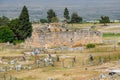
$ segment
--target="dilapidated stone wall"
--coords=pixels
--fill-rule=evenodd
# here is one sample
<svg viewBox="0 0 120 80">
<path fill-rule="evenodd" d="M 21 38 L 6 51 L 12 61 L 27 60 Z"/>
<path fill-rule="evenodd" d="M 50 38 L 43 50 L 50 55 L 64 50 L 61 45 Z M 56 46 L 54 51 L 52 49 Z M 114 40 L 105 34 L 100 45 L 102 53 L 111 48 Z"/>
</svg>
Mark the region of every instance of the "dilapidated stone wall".
<svg viewBox="0 0 120 80">
<path fill-rule="evenodd" d="M 95 31 L 84 29 L 76 31 L 70 31 L 56 32 L 40 33 L 39 33 L 35 31 L 33 31 L 32 36 L 31 38 L 27 39 L 25 43 L 25 47 L 29 47 L 33 48 L 38 47 L 45 47 L 45 48 L 49 47 L 64 46 L 68 46 L 73 47 L 77 46 L 84 45 L 91 43 L 102 43 L 102 33 L 98 31 Z"/>
</svg>

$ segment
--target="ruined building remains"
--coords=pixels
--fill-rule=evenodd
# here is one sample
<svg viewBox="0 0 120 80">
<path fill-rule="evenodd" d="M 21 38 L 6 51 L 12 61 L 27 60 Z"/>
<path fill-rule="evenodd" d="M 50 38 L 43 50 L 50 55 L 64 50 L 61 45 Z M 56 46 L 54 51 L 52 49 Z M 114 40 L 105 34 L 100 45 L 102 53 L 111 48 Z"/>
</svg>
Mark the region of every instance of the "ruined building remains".
<svg viewBox="0 0 120 80">
<path fill-rule="evenodd" d="M 33 30 L 32 37 L 27 39 L 25 43 L 25 47 L 32 47 L 30 48 L 42 47 L 46 48 L 50 47 L 65 46 L 75 47 L 88 44 L 91 43 L 95 43 L 97 44 L 102 43 L 102 33 L 98 31 L 94 31 L 89 29 L 84 29 L 73 31 L 69 31 L 66 29 L 61 28 L 63 27 L 58 28 L 50 26 L 42 28 L 39 29 L 37 28 Z"/>
</svg>

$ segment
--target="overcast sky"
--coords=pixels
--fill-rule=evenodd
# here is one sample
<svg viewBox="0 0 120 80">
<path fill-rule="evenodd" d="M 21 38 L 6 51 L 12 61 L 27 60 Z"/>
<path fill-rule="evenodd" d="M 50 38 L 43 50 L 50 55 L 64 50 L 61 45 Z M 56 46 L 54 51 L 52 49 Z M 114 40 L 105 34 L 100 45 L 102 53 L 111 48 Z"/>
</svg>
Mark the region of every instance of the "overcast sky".
<svg viewBox="0 0 120 80">
<path fill-rule="evenodd" d="M 50 6 L 55 7 L 65 7 L 66 6 L 70 7 L 73 6 L 71 7 L 82 6 L 80 7 L 85 6 L 87 7 L 88 5 L 88 7 L 91 6 L 89 7 L 93 6 L 108 5 L 108 4 L 111 5 L 118 4 L 116 3 L 120 4 L 120 0 L 0 0 L 0 7 L 7 6 L 8 8 L 8 6 L 12 7 L 16 6 L 15 7 L 19 6 L 18 7 L 25 5 L 35 7 L 52 7 Z"/>
</svg>

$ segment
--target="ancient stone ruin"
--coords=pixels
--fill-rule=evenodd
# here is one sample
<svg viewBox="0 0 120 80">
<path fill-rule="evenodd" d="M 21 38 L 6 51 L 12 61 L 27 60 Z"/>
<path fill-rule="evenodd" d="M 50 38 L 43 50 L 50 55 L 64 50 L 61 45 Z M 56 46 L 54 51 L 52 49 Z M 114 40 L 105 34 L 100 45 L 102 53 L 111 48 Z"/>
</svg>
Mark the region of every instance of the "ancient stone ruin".
<svg viewBox="0 0 120 80">
<path fill-rule="evenodd" d="M 47 25 L 43 27 L 38 27 L 33 30 L 32 37 L 27 39 L 25 43 L 25 47 L 28 48 L 28 47 L 31 48 L 41 47 L 46 48 L 51 47 L 64 46 L 75 47 L 88 44 L 91 43 L 95 43 L 97 44 L 102 43 L 102 33 L 98 31 L 96 31 L 89 29 L 82 29 L 74 31 L 70 30 L 69 30 L 66 28 L 60 25 L 52 24 L 48 25 Z"/>
</svg>

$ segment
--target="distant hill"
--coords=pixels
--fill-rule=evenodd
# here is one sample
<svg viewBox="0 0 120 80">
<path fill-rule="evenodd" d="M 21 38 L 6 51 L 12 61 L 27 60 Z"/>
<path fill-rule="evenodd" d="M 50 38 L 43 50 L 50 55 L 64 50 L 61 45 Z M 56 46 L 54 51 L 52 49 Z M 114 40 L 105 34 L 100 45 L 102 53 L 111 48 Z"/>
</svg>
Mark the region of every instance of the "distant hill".
<svg viewBox="0 0 120 80">
<path fill-rule="evenodd" d="M 99 19 L 100 16 L 105 15 L 110 16 L 111 19 L 120 19 L 120 0 L 0 0 L 0 16 L 4 16 L 3 15 L 7 16 L 11 18 L 13 18 L 20 14 L 20 11 L 23 6 L 24 5 L 28 6 L 28 8 L 30 11 L 30 16 L 31 20 L 39 20 L 40 18 L 44 18 L 46 17 L 46 13 L 48 9 L 52 8 L 56 11 L 58 16 L 61 18 L 63 18 L 63 11 L 65 7 L 69 7 L 68 8 L 72 14 L 72 12 L 78 12 L 79 15 L 84 16 L 82 17 L 86 20 L 94 20 Z"/>
</svg>

